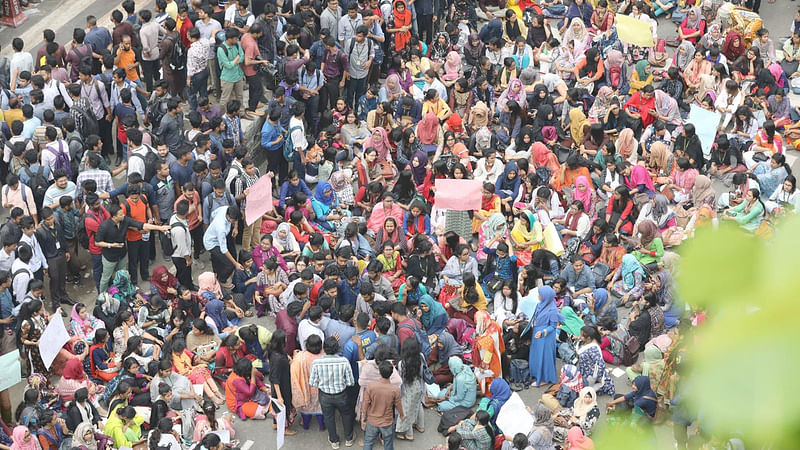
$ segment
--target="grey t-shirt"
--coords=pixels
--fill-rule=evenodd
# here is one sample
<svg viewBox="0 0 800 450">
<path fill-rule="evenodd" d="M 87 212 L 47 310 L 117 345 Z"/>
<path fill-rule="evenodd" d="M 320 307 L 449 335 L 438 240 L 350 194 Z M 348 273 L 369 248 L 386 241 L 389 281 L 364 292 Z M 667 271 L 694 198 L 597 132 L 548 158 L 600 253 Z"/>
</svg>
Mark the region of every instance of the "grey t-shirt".
<svg viewBox="0 0 800 450">
<path fill-rule="evenodd" d="M 366 77 L 368 73 L 368 69 L 366 66 L 367 61 L 374 57 L 374 45 L 370 43 L 369 39 L 365 39 L 362 43 L 355 41 L 355 36 L 345 43 L 345 51 L 349 58 L 349 73 L 351 78 L 356 79 L 362 79 Z"/>
</svg>

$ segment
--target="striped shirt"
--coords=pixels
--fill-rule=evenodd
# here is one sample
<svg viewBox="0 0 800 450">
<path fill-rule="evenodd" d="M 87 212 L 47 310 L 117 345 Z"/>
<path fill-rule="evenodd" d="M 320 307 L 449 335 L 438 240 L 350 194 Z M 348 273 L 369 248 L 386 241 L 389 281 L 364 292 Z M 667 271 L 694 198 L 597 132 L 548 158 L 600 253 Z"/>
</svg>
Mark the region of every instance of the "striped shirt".
<svg viewBox="0 0 800 450">
<path fill-rule="evenodd" d="M 234 196 L 239 197 L 244 191 L 252 186 L 257 182 L 260 177 L 260 174 L 258 168 L 255 168 L 254 176 L 250 177 L 243 169 L 241 173 L 234 181 Z M 239 202 L 242 210 L 246 210 L 246 197 Z"/>
<path fill-rule="evenodd" d="M 321 391 L 327 394 L 337 394 L 343 392 L 347 387 L 355 384 L 351 367 L 347 359 L 341 356 L 335 355 L 325 355 L 312 363 L 309 378 L 309 385 L 317 388 Z"/>
</svg>

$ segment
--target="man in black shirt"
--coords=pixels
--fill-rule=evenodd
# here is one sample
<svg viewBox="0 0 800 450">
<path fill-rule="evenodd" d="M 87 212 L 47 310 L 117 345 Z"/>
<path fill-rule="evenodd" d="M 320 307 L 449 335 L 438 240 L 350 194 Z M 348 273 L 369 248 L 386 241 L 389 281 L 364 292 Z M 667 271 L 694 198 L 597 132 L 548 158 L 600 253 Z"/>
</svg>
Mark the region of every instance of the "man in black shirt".
<svg viewBox="0 0 800 450">
<path fill-rule="evenodd" d="M 9 236 L 15 241 L 19 241 L 23 235 L 19 224 L 22 218 L 25 214 L 23 209 L 19 207 L 15 207 L 11 209 L 10 216 L 6 222 L 0 226 L 0 239 L 5 236 Z"/>
<path fill-rule="evenodd" d="M 126 235 L 129 227 L 137 230 L 166 232 L 170 230 L 169 225 L 159 225 L 144 223 L 134 220 L 126 215 L 119 205 L 111 205 L 107 208 L 111 217 L 102 222 L 95 237 L 95 244 L 102 249 L 102 261 L 103 269 L 100 284 L 100 292 L 106 291 L 110 281 L 118 270 L 127 270 L 127 242 Z"/>
<path fill-rule="evenodd" d="M 71 256 L 67 250 L 68 244 L 64 236 L 61 224 L 56 222 L 54 214 L 50 207 L 44 207 L 40 211 L 41 224 L 35 233 L 41 247 L 43 254 L 47 261 L 52 305 L 53 311 L 57 310 L 61 302 L 70 305 L 76 304 L 68 295 L 66 291 L 66 276 L 67 262 Z"/>
</svg>

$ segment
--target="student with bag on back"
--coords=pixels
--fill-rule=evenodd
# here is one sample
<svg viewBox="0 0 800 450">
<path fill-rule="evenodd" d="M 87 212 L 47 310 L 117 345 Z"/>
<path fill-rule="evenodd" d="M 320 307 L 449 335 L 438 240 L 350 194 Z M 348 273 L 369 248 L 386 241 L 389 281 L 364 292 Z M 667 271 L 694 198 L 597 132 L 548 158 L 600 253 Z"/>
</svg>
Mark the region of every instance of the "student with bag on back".
<svg viewBox="0 0 800 450">
<path fill-rule="evenodd" d="M 186 50 L 181 42 L 179 34 L 175 31 L 176 23 L 172 18 L 167 18 L 164 23 L 164 27 L 167 32 L 159 45 L 159 56 L 164 77 L 168 84 L 169 88 L 169 93 L 173 96 L 180 96 L 186 85 Z"/>
<path fill-rule="evenodd" d="M 62 139 L 58 139 L 58 134 L 55 127 L 49 126 L 46 131 L 46 137 L 48 142 L 42 152 L 41 157 L 42 165 L 49 167 L 51 173 L 55 173 L 56 170 L 63 170 L 68 179 L 72 179 L 72 169 L 69 152 L 69 145 Z"/>
</svg>

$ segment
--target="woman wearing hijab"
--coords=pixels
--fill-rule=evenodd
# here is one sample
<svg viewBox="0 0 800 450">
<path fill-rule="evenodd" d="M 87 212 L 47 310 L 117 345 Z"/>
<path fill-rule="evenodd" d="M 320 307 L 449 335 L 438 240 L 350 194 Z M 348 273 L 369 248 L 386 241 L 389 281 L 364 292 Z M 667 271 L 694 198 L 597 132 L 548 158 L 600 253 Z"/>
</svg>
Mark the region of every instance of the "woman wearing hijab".
<svg viewBox="0 0 800 450">
<path fill-rule="evenodd" d="M 364 143 L 364 148 L 375 148 L 378 153 L 378 158 L 377 162 L 392 162 L 391 152 L 392 148 L 389 140 L 387 131 L 382 127 L 376 127 Z"/>
<path fill-rule="evenodd" d="M 678 37 L 682 40 L 686 40 L 694 44 L 705 34 L 706 22 L 702 15 L 701 9 L 698 5 L 690 8 L 686 17 L 680 25 L 678 29 Z"/>
<path fill-rule="evenodd" d="M 439 119 L 434 112 L 428 112 L 417 125 L 416 134 L 420 142 L 427 153 L 429 155 L 435 154 L 440 149 L 444 142 L 443 135 L 443 131 L 440 125 Z"/>
<path fill-rule="evenodd" d="M 502 408 L 509 399 L 512 393 L 512 391 L 508 383 L 502 378 L 496 378 L 492 383 L 489 389 L 490 397 L 485 397 L 481 401 L 482 405 L 485 401 L 487 404 L 484 408 L 478 407 L 481 409 L 485 409 L 489 414 L 491 418 L 491 422 L 495 428 L 496 426 L 496 419 Z"/>
<path fill-rule="evenodd" d="M 404 49 L 410 40 L 411 36 L 412 20 L 412 15 L 405 0 L 395 0 L 393 3 L 392 15 L 394 19 L 394 26 L 386 30 L 394 34 L 395 51 L 399 52 Z"/>
<path fill-rule="evenodd" d="M 678 126 L 681 124 L 682 120 L 677 100 L 673 98 L 665 92 L 659 89 L 654 91 L 655 97 L 655 106 L 656 114 L 660 120 L 666 122 L 667 128 L 671 133 Z"/>
<path fill-rule="evenodd" d="M 505 167 L 504 173 L 497 180 L 495 188 L 495 193 L 500 197 L 503 212 L 505 216 L 509 218 L 513 217 L 512 204 L 514 199 L 518 197 L 521 181 L 518 172 L 517 164 L 513 161 L 509 161 Z"/>
<path fill-rule="evenodd" d="M 81 388 L 91 389 L 96 390 L 95 395 L 100 394 L 104 391 L 103 386 L 96 386 L 93 382 L 89 380 L 84 370 L 82 361 L 78 359 L 68 359 L 63 370 L 61 379 L 58 384 L 58 390 L 64 401 L 72 400 L 76 391 Z"/>
<path fill-rule="evenodd" d="M 434 300 L 431 296 L 426 294 L 421 297 L 420 302 L 420 309 L 421 313 L 420 320 L 428 335 L 440 334 L 446 327 L 449 319 L 445 310 L 441 303 Z"/>
<path fill-rule="evenodd" d="M 634 71 L 632 72 L 630 80 L 630 88 L 629 93 L 632 94 L 641 90 L 645 86 L 652 85 L 653 79 L 653 75 L 651 72 L 651 64 L 645 59 L 636 62 Z"/>
<path fill-rule="evenodd" d="M 171 303 L 173 300 L 177 302 L 177 289 L 180 284 L 178 279 L 163 265 L 158 265 L 153 271 L 151 279 L 151 294 L 158 294 L 165 301 Z"/>
<path fill-rule="evenodd" d="M 444 63 L 442 79 L 447 87 L 448 87 L 456 80 L 460 77 L 461 65 L 461 57 L 457 51 L 450 51 L 447 55 Z"/>
<path fill-rule="evenodd" d="M 721 49 L 721 53 L 726 57 L 727 61 L 735 61 L 746 52 L 747 48 L 741 35 L 738 31 L 732 29 L 727 32 Z"/>
<path fill-rule="evenodd" d="M 644 293 L 644 285 L 645 271 L 634 255 L 629 253 L 624 255 L 619 269 L 615 272 L 608 286 L 611 293 L 621 298 L 619 304 L 620 306 L 624 306 L 630 298 L 637 299 Z"/>
<path fill-rule="evenodd" d="M 283 221 L 271 235 L 273 239 L 273 246 L 283 255 L 290 257 L 292 253 L 300 254 L 300 247 L 294 236 L 291 232 L 291 226 L 287 223 Z"/>
<path fill-rule="evenodd" d="M 138 287 L 131 282 L 130 275 L 127 270 L 118 270 L 114 276 L 112 285 L 109 289 L 109 293 L 114 296 L 123 304 L 129 304 L 133 303 L 139 305 L 146 303 L 144 299 L 141 295 L 140 296 Z"/>
<path fill-rule="evenodd" d="M 648 285 L 648 289 L 655 289 L 655 293 L 660 307 L 664 313 L 664 321 L 665 327 L 670 328 L 677 326 L 680 320 L 684 315 L 685 311 L 685 307 L 684 303 L 678 300 L 674 291 L 674 284 L 671 274 L 666 270 L 660 270 L 653 279 L 652 284 Z"/>
<path fill-rule="evenodd" d="M 502 363 L 501 358 L 505 351 L 505 344 L 502 337 L 502 327 L 491 319 L 490 314 L 484 310 L 475 312 L 475 324 L 476 336 L 472 351 L 473 366 L 482 370 L 484 376 L 479 379 L 481 386 L 481 390 L 485 395 L 489 390 L 494 379 L 502 379 Z"/>
<path fill-rule="evenodd" d="M 543 143 L 537 140 L 531 145 L 531 161 L 534 171 L 540 167 L 545 167 L 550 170 L 551 176 L 560 172 L 560 165 L 555 154 Z"/>
<path fill-rule="evenodd" d="M 615 97 L 613 89 L 608 86 L 603 86 L 598 89 L 594 102 L 589 110 L 588 119 L 594 123 L 599 121 L 603 121 L 612 105 L 612 101 Z"/>
<path fill-rule="evenodd" d="M 214 297 L 207 302 L 205 308 L 206 315 L 205 320 L 220 339 L 224 339 L 229 333 L 234 332 L 238 327 L 234 326 L 229 320 L 225 311 L 225 304 L 218 298 Z M 201 295 L 205 296 L 209 294 L 209 291 Z"/>
<path fill-rule="evenodd" d="M 475 403 L 477 392 L 477 381 L 471 368 L 465 365 L 461 358 L 457 356 L 451 356 L 448 361 L 448 365 L 453 376 L 453 382 L 440 398 L 434 399 L 438 404 L 437 408 L 439 412 L 445 412 L 459 406 L 467 408 L 471 408 Z"/>
<path fill-rule="evenodd" d="M 650 378 L 651 385 L 659 385 L 666 363 L 662 352 L 655 344 L 650 344 L 645 347 L 644 354 L 644 361 L 641 362 L 627 368 L 626 373 L 631 382 L 639 376 L 646 376 Z"/>
<path fill-rule="evenodd" d="M 574 42 L 574 47 L 573 54 L 581 56 L 584 54 L 590 42 L 590 36 L 585 24 L 586 22 L 580 17 L 576 16 L 571 19 L 568 29 L 562 34 L 562 42 L 566 46 L 567 43 Z M 590 9 L 587 19 L 590 19 L 591 15 L 591 8 L 588 4 L 584 3 L 584 5 Z"/>
<path fill-rule="evenodd" d="M 600 411 L 597 402 L 597 394 L 594 388 L 587 386 L 581 389 L 571 408 L 562 410 L 558 414 L 555 432 L 555 437 L 557 441 L 567 437 L 569 430 L 573 427 L 579 427 L 585 436 L 590 436 L 600 415 Z"/>
<path fill-rule="evenodd" d="M 563 141 L 562 144 L 567 147 L 580 146 L 583 142 L 585 137 L 589 132 L 591 124 L 584 113 L 580 108 L 574 108 L 569 111 L 570 126 L 569 124 L 570 133 L 570 137 Z"/>
<path fill-rule="evenodd" d="M 595 447 L 593 441 L 589 437 L 585 436 L 581 428 L 577 426 L 573 426 L 568 432 L 566 440 L 567 442 L 566 450 L 593 450 Z"/>
<path fill-rule="evenodd" d="M 620 408 L 626 410 L 632 410 L 634 418 L 647 416 L 651 418 L 655 417 L 657 406 L 657 397 L 651 388 L 650 378 L 644 375 L 636 377 L 633 381 L 633 389 L 630 393 L 623 395 L 618 393 L 613 400 L 607 404 L 607 409 L 611 411 L 615 410 L 617 404 Z"/>
<path fill-rule="evenodd" d="M 13 442 L 10 447 L 11 450 L 41 450 L 42 448 L 38 440 L 30 431 L 26 426 L 18 425 L 13 429 L 12 436 L 12 440 Z"/>
<path fill-rule="evenodd" d="M 105 328 L 105 323 L 90 314 L 87 307 L 82 303 L 78 303 L 72 308 L 71 315 L 70 327 L 69 329 L 70 335 L 85 341 L 93 341 L 95 333 L 98 329 Z"/>
<path fill-rule="evenodd" d="M 76 447 L 81 450 L 105 450 L 108 439 L 107 437 L 99 433 L 95 433 L 94 426 L 91 422 L 85 421 L 77 425 L 72 435 L 72 442 L 71 447 L 75 448 Z"/>
<path fill-rule="evenodd" d="M 423 152 L 417 152 L 412 157 L 408 169 L 411 173 L 413 182 L 417 193 L 427 199 L 431 198 L 432 196 L 431 188 L 433 184 L 433 172 L 429 169 L 428 156 Z"/>
<path fill-rule="evenodd" d="M 522 83 L 519 78 L 512 78 L 509 82 L 507 87 L 501 94 L 497 102 L 497 110 L 502 111 L 509 100 L 515 100 L 522 110 L 526 109 L 527 105 L 527 97 Z"/>
<path fill-rule="evenodd" d="M 312 204 L 315 214 L 314 222 L 319 226 L 326 231 L 335 231 L 337 227 L 338 222 L 344 217 L 344 213 L 338 209 L 339 205 L 338 200 L 331 185 L 327 182 L 319 182 L 316 187 Z"/>
<path fill-rule="evenodd" d="M 529 358 L 530 376 L 536 379 L 537 387 L 547 383 L 554 383 L 558 382 L 555 366 L 556 344 L 557 325 L 565 319 L 559 312 L 555 302 L 555 291 L 550 286 L 538 287 L 539 301 L 528 326 L 532 337 Z"/>
<path fill-rule="evenodd" d="M 391 104 L 399 99 L 404 95 L 404 91 L 401 82 L 400 76 L 396 73 L 389 74 L 379 92 L 378 97 L 378 103 L 388 102 Z"/>
<path fill-rule="evenodd" d="M 479 101 L 470 108 L 467 121 L 467 128 L 473 133 L 474 133 L 483 128 L 488 126 L 489 122 L 489 109 L 483 101 Z"/>
<path fill-rule="evenodd" d="M 677 67 L 682 71 L 685 71 L 688 66 L 691 62 L 694 57 L 695 53 L 695 47 L 690 41 L 684 40 L 679 46 L 674 55 L 673 64 Z"/>
<path fill-rule="evenodd" d="M 467 72 L 471 71 L 473 67 L 477 67 L 480 66 L 480 59 L 484 54 L 484 43 L 481 41 L 477 32 L 472 32 L 469 36 L 463 50 L 464 54 L 464 69 L 465 77 Z"/>
<path fill-rule="evenodd" d="M 533 251 L 538 250 L 542 246 L 544 241 L 542 224 L 537 219 L 535 214 L 528 210 L 523 210 L 517 219 L 510 236 L 514 249 L 514 253 L 522 266 L 526 266 L 530 263 Z"/>
</svg>

